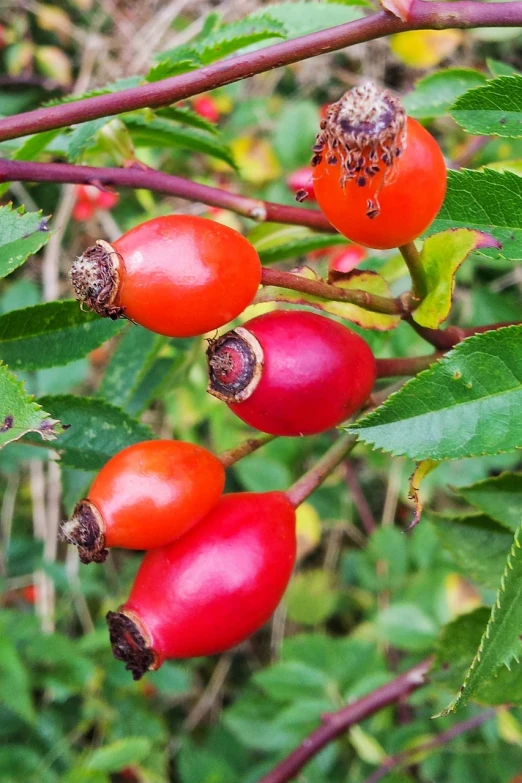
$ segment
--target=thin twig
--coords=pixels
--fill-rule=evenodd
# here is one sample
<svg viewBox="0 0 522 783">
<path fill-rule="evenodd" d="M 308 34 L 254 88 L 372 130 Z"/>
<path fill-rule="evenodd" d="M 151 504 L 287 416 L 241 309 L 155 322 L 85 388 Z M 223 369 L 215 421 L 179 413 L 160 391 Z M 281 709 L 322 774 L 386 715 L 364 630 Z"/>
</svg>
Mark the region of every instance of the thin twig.
<svg viewBox="0 0 522 783">
<path fill-rule="evenodd" d="M 427 355 L 410 357 L 383 359 L 376 359 L 377 378 L 382 378 L 406 376 L 412 376 L 428 368 L 442 356 L 441 352 Z"/>
<path fill-rule="evenodd" d="M 316 463 L 313 467 L 302 476 L 287 490 L 286 494 L 288 498 L 295 507 L 299 506 L 311 494 L 315 491 L 342 461 L 354 447 L 357 440 L 357 436 L 349 435 L 342 435 Z"/>
<path fill-rule="evenodd" d="M 229 655 L 222 655 L 219 659 L 215 667 L 207 687 L 188 715 L 182 728 L 186 731 L 192 731 L 200 722 L 205 715 L 212 707 L 223 686 L 232 663 L 232 657 Z"/>
<path fill-rule="evenodd" d="M 426 296 L 427 290 L 427 283 L 425 269 L 419 252 L 413 241 L 399 247 L 399 250 L 408 268 L 412 282 L 412 294 L 414 299 L 420 301 Z"/>
<path fill-rule="evenodd" d="M 307 737 L 303 741 L 293 752 L 270 772 L 258 781 L 258 783 L 287 783 L 294 778 L 304 765 L 322 750 L 326 746 L 349 728 L 384 708 L 397 702 L 426 683 L 426 676 L 431 664 L 431 659 L 427 659 L 395 679 L 358 700 L 336 712 L 323 715 L 322 725 Z"/>
<path fill-rule="evenodd" d="M 114 168 L 92 167 L 61 163 L 44 163 L 9 160 L 0 160 L 0 182 L 14 181 L 86 184 L 98 186 L 127 187 L 135 189 L 147 189 L 155 192 L 230 210 L 258 222 L 266 221 L 306 226 L 316 230 L 334 233 L 336 232 L 320 211 L 284 205 L 246 197 L 221 189 L 198 183 L 173 175 L 142 167 Z"/>
<path fill-rule="evenodd" d="M 356 305 L 373 312 L 404 316 L 406 312 L 405 304 L 400 298 L 394 299 L 381 296 L 362 290 L 355 289 L 351 290 L 341 288 L 319 280 L 312 280 L 289 272 L 263 267 L 261 283 L 266 286 L 273 286 L 298 291 L 327 300 L 345 302 Z"/>
<path fill-rule="evenodd" d="M 408 30 L 457 28 L 522 26 L 522 2 L 478 3 L 471 0 L 457 0 L 453 2 L 427 2 L 423 0 L 413 0 L 406 22 L 386 11 L 380 11 L 361 19 L 221 61 L 185 74 L 113 93 L 105 94 L 70 103 L 43 108 L 0 120 L 0 141 L 84 122 L 90 120 L 145 108 L 157 108 L 227 84 L 305 59 L 338 50 L 348 46 Z"/>
<path fill-rule="evenodd" d="M 427 741 L 413 748 L 390 757 L 385 760 L 380 767 L 367 777 L 364 783 L 377 783 L 391 771 L 396 768 L 412 762 L 415 758 L 450 742 L 457 737 L 480 726 L 488 720 L 496 715 L 496 709 L 490 709 L 454 725 L 449 729 Z"/>
<path fill-rule="evenodd" d="M 226 469 L 244 457 L 256 451 L 263 446 L 273 440 L 277 436 L 271 435 L 262 435 L 255 438 L 249 438 L 234 447 L 223 452 L 219 455 L 219 459 Z"/>
<path fill-rule="evenodd" d="M 362 489 L 355 467 L 349 458 L 345 463 L 345 476 L 347 485 L 350 491 L 351 498 L 356 508 L 363 526 L 367 534 L 370 535 L 375 531 L 377 527 L 375 519 Z"/>
</svg>

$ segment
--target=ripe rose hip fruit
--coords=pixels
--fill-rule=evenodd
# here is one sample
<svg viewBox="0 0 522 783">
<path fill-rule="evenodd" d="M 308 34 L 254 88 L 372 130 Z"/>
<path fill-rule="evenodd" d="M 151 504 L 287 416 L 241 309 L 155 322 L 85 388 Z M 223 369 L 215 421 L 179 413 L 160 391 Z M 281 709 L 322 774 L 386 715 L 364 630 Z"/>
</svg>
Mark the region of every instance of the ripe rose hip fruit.
<svg viewBox="0 0 522 783">
<path fill-rule="evenodd" d="M 124 449 L 109 460 L 95 478 L 87 497 L 76 505 L 71 519 L 62 524 L 61 533 L 64 539 L 76 545 L 82 562 L 104 562 L 110 546 L 132 549 L 149 549 L 167 544 L 183 534 L 205 516 L 218 501 L 224 488 L 225 477 L 223 465 L 218 458 L 202 447 L 180 441 L 154 440 L 138 443 Z"/>
<path fill-rule="evenodd" d="M 138 572 L 128 601 L 115 612 L 109 612 L 107 618 L 114 655 L 125 663 L 135 679 L 140 679 L 146 671 L 158 669 L 166 659 L 211 655 L 233 647 L 256 631 L 269 619 L 282 597 L 292 572 L 296 554 L 295 509 L 283 492 L 241 493 L 225 495 L 201 522 L 178 541 L 147 553 Z"/>
<path fill-rule="evenodd" d="M 274 311 L 255 318 L 212 342 L 207 352 L 210 378 L 208 392 L 225 401 L 238 417 L 253 427 L 273 435 L 294 436 L 315 434 L 336 426 L 360 408 L 371 392 L 375 379 L 375 360 L 371 350 L 362 338 L 339 323 L 322 316 L 300 311 Z"/>
<path fill-rule="evenodd" d="M 352 244 L 347 247 L 342 248 L 332 256 L 328 266 L 329 273 L 338 273 L 345 274 L 350 272 L 360 264 L 367 256 L 367 250 L 360 245 Z"/>
<path fill-rule="evenodd" d="M 199 335 L 224 325 L 241 313 L 254 297 L 260 282 L 261 266 L 257 252 L 243 236 L 231 228 L 199 216 L 171 215 L 152 219 L 130 230 L 111 245 L 101 239 L 72 264 L 71 279 L 77 298 L 101 315 L 113 318 L 124 316 L 159 334 L 175 337 L 187 337 Z"/>
<path fill-rule="evenodd" d="M 442 152 L 433 138 L 416 120 L 406 116 L 398 100 L 387 91 L 368 83 L 351 90 L 330 107 L 313 148 L 314 188 L 319 206 L 333 226 L 352 241 L 371 248 L 385 249 L 404 245 L 420 236 L 434 220 L 443 202 L 446 189 L 446 169 Z"/>
</svg>

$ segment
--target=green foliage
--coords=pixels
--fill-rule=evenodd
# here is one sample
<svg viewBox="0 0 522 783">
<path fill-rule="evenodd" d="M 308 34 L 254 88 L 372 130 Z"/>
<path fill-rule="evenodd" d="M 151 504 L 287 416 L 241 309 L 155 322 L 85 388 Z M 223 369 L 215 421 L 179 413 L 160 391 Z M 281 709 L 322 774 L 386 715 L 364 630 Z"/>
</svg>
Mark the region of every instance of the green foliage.
<svg viewBox="0 0 522 783">
<path fill-rule="evenodd" d="M 31 254 L 35 253 L 45 245 L 50 237 L 48 226 L 48 219 L 42 216 L 42 212 L 33 212 L 25 213 L 23 207 L 13 209 L 12 204 L 0 206 L 0 278 L 10 275 L 13 271 L 24 263 Z"/>
<path fill-rule="evenodd" d="M 5 365 L 0 365 L 0 448 L 11 442 L 20 438 L 30 432 L 35 432 L 44 440 L 51 441 L 63 432 L 60 423 L 50 418 L 49 414 L 26 393 L 24 386 L 8 369 Z"/>
<path fill-rule="evenodd" d="M 248 238 L 259 254 L 261 260 L 264 265 L 275 263 L 282 260 L 296 258 L 317 250 L 338 246 L 347 245 L 346 239 L 339 235 L 318 234 L 305 227 L 265 223 L 256 227 L 249 233 Z"/>
<path fill-rule="evenodd" d="M 501 76 L 477 88 L 467 92 L 460 96 L 450 109 L 453 117 L 468 133 L 512 137 L 522 137 L 522 114 L 520 110 L 520 104 L 522 96 L 522 76 L 514 74 L 510 76 Z"/>
<path fill-rule="evenodd" d="M 13 311 L 0 317 L 0 358 L 14 369 L 21 370 L 32 370 L 65 365 L 88 354 L 122 329 L 125 322 L 116 322 L 100 318 L 95 312 L 82 312 L 77 301 L 50 302 L 36 305 L 27 309 Z"/>
<path fill-rule="evenodd" d="M 430 459 L 441 460 L 508 452 L 520 448 L 522 434 L 520 430 L 522 395 L 522 367 L 521 363 L 522 327 L 512 326 L 469 338 L 391 397 L 387 403 L 349 428 L 364 442 L 397 455 L 405 455 L 416 460 Z"/>
<path fill-rule="evenodd" d="M 458 494 L 471 504 L 475 506 L 490 517 L 514 532 L 520 526 L 522 514 L 522 475 L 518 473 L 506 473 L 483 480 L 472 485 L 458 488 Z"/>
<path fill-rule="evenodd" d="M 404 97 L 404 105 L 409 115 L 421 120 L 445 116 L 450 108 L 457 98 L 471 88 L 483 85 L 487 81 L 481 72 L 467 68 L 451 68 L 429 74 L 416 82 L 415 88 Z"/>
</svg>

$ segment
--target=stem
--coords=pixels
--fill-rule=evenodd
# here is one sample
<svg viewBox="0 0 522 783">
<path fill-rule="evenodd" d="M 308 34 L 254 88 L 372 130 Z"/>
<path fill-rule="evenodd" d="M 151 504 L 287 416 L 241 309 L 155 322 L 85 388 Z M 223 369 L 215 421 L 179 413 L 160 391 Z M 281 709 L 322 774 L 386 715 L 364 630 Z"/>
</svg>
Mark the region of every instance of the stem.
<svg viewBox="0 0 522 783">
<path fill-rule="evenodd" d="M 356 305 L 373 312 L 404 316 L 407 311 L 402 299 L 392 299 L 377 295 L 358 289 L 351 290 L 343 289 L 319 280 L 311 280 L 292 273 L 270 268 L 262 268 L 261 285 L 272 286 L 298 291 L 325 299 L 335 301 L 346 302 Z"/>
<path fill-rule="evenodd" d="M 423 300 L 427 293 L 427 283 L 425 273 L 420 254 L 413 241 L 408 243 L 398 248 L 408 268 L 412 282 L 412 292 L 413 296 L 418 302 Z"/>
<path fill-rule="evenodd" d="M 405 319 L 420 336 L 436 348 L 443 351 L 453 348 L 454 346 L 468 337 L 505 327 L 522 325 L 521 321 L 509 322 L 501 322 L 467 328 L 463 328 L 455 326 L 451 326 L 446 329 L 432 329 L 421 326 L 415 322 L 411 315 L 406 315 Z"/>
<path fill-rule="evenodd" d="M 387 758 L 377 770 L 367 777 L 364 783 L 377 783 L 392 770 L 409 762 L 419 755 L 448 743 L 462 734 L 476 728 L 484 723 L 492 717 L 496 715 L 496 709 L 491 709 L 485 711 L 466 720 L 456 724 L 449 729 L 435 737 L 419 745 L 408 750 Z"/>
<path fill-rule="evenodd" d="M 287 783 L 294 778 L 304 765 L 324 747 L 343 733 L 350 727 L 388 706 L 397 702 L 426 683 L 426 676 L 431 664 L 431 658 L 426 660 L 409 670 L 392 681 L 336 712 L 325 715 L 321 726 L 313 732 L 285 759 L 257 783 Z"/>
<path fill-rule="evenodd" d="M 522 26 L 522 2 L 478 3 L 471 0 L 457 0 L 453 2 L 427 2 L 423 0 L 413 0 L 406 22 L 386 11 L 380 11 L 361 19 L 218 62 L 185 74 L 113 93 L 106 94 L 56 106 L 50 106 L 0 120 L 0 141 L 67 126 L 99 118 L 150 107 L 155 109 L 214 88 L 305 59 L 338 50 L 348 46 L 408 30 L 483 27 Z"/>
<path fill-rule="evenodd" d="M 314 492 L 343 460 L 354 447 L 357 440 L 357 436 L 351 435 L 342 435 L 334 444 L 318 461 L 313 467 L 302 476 L 287 490 L 286 494 L 291 503 L 296 507 L 305 501 L 308 496 Z"/>
<path fill-rule="evenodd" d="M 272 435 L 262 435 L 256 438 L 249 438 L 236 446 L 223 452 L 219 455 L 219 459 L 226 469 L 244 457 L 256 451 L 264 445 L 274 440 L 276 436 Z"/>
<path fill-rule="evenodd" d="M 0 160 L 0 182 L 17 181 L 88 184 L 98 186 L 120 186 L 138 189 L 144 188 L 156 192 L 231 210 L 241 215 L 261 222 L 267 221 L 307 226 L 316 230 L 336 232 L 320 211 L 282 205 L 245 197 L 217 188 L 193 182 L 186 179 L 147 168 L 136 167 L 124 168 L 109 168 L 82 166 L 60 163 L 43 163 L 9 160 Z"/>
<path fill-rule="evenodd" d="M 356 509 L 366 533 L 369 536 L 378 528 L 374 517 L 365 495 L 362 489 L 356 469 L 351 460 L 347 459 L 345 465 L 345 472 L 346 482 Z"/>
<path fill-rule="evenodd" d="M 406 376 L 413 376 L 422 371 L 428 368 L 442 356 L 441 352 L 427 355 L 412 357 L 381 359 L 376 359 L 377 377 L 380 378 Z"/>
</svg>

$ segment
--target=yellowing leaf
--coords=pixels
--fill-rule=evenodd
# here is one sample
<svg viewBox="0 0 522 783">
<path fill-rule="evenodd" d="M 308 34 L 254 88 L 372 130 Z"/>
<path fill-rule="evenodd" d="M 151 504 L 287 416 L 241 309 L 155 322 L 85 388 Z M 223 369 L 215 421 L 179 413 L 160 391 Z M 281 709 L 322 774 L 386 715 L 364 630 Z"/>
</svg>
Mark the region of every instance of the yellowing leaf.
<svg viewBox="0 0 522 783">
<path fill-rule="evenodd" d="M 70 85 L 72 81 L 72 73 L 69 59 L 65 53 L 59 48 L 55 46 L 39 46 L 35 52 L 35 58 L 40 72 L 51 78 L 58 83 L 66 86 Z"/>
<path fill-rule="evenodd" d="M 54 5 L 38 4 L 36 7 L 36 20 L 39 27 L 43 30 L 55 33 L 62 43 L 67 43 L 70 38 L 72 27 L 71 21 L 67 13 L 62 9 Z"/>
<path fill-rule="evenodd" d="M 461 615 L 466 614 L 482 605 L 481 595 L 475 587 L 474 587 L 459 574 L 455 573 L 451 573 L 445 578 L 444 587 L 445 585 L 446 600 L 450 614 L 452 620 Z"/>
<path fill-rule="evenodd" d="M 497 726 L 499 735 L 506 743 L 522 746 L 522 726 L 512 713 L 505 708 L 499 708 L 497 715 Z"/>
<path fill-rule="evenodd" d="M 321 525 L 320 518 L 315 508 L 309 503 L 305 502 L 298 507 L 296 513 L 297 554 L 297 560 L 301 559 L 314 550 L 319 544 L 321 537 Z"/>
<path fill-rule="evenodd" d="M 241 178 L 254 184 L 261 184 L 278 178 L 281 173 L 280 165 L 270 144 L 266 140 L 249 137 L 239 137 L 232 142 L 230 146 L 235 160 L 239 169 Z"/>
<path fill-rule="evenodd" d="M 382 314 L 368 311 L 359 306 L 343 302 L 328 301 L 322 308 L 326 311 L 346 319 L 362 327 L 379 331 L 385 331 L 396 328 L 400 321 L 400 316 Z M 337 274 L 329 280 L 334 286 L 347 290 L 362 290 L 370 293 L 388 298 L 392 298 L 391 290 L 386 280 L 378 273 L 368 270 L 356 270 L 344 275 Z"/>
<path fill-rule="evenodd" d="M 465 229 L 451 229 L 427 238 L 423 246 L 421 254 L 422 267 L 424 271 L 427 293 L 420 305 L 413 313 L 414 320 L 423 327 L 436 328 L 446 319 L 450 312 L 456 272 L 462 263 L 473 250 L 491 247 L 500 247 L 498 241 L 488 234 L 473 230 Z"/>
<path fill-rule="evenodd" d="M 432 68 L 451 55 L 463 40 L 463 33 L 459 30 L 423 30 L 419 31 L 411 31 L 397 34 L 391 37 L 391 48 L 395 55 L 406 65 L 413 68 L 425 69 Z"/>
<path fill-rule="evenodd" d="M 413 500 L 415 504 L 415 515 L 408 529 L 413 528 L 420 520 L 423 507 L 419 494 L 420 486 L 423 479 L 438 466 L 439 461 L 427 459 L 418 463 L 414 472 L 410 478 L 410 485 L 409 498 Z"/>
</svg>

